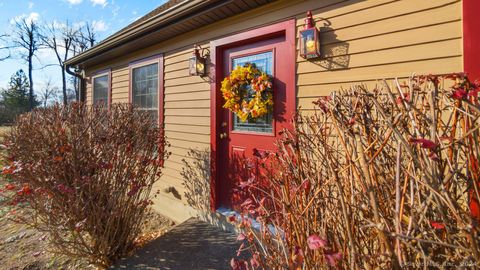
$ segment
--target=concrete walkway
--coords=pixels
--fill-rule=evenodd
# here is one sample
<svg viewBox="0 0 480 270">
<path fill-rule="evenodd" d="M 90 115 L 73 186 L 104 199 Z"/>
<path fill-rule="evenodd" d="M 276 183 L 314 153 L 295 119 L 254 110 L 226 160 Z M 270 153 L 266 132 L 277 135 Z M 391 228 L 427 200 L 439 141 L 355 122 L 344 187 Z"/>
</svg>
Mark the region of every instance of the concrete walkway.
<svg viewBox="0 0 480 270">
<path fill-rule="evenodd" d="M 234 234 L 223 231 L 207 223 L 194 218 L 192 218 L 176 226 L 164 235 L 153 241 L 141 249 L 133 256 L 121 260 L 111 269 L 161 269 L 184 270 L 217 269 L 231 269 L 230 264 L 230 259 L 234 256 L 239 245 Z"/>
</svg>

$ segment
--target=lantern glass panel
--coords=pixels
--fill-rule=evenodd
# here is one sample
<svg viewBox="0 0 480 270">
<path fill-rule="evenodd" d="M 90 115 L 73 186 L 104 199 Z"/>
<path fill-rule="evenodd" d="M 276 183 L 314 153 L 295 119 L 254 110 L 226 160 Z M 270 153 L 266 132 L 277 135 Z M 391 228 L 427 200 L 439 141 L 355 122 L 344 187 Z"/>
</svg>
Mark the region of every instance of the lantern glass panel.
<svg viewBox="0 0 480 270">
<path fill-rule="evenodd" d="M 189 74 L 193 76 L 196 76 L 197 74 L 197 67 L 196 69 L 197 58 L 196 56 L 192 56 L 189 60 Z"/>
<path fill-rule="evenodd" d="M 313 29 L 307 29 L 302 31 L 301 34 L 301 43 L 302 49 L 301 47 L 301 52 L 303 55 L 314 54 L 316 53 L 316 50 L 315 29 L 311 28 Z"/>
<path fill-rule="evenodd" d="M 320 43 L 318 35 L 318 32 L 316 28 L 310 28 L 308 29 L 302 30 L 300 33 L 300 54 L 302 57 L 307 59 L 320 57 L 320 51 L 319 53 Z"/>
<path fill-rule="evenodd" d="M 205 60 L 202 58 L 197 58 L 195 66 L 197 75 L 203 76 L 205 73 Z"/>
</svg>

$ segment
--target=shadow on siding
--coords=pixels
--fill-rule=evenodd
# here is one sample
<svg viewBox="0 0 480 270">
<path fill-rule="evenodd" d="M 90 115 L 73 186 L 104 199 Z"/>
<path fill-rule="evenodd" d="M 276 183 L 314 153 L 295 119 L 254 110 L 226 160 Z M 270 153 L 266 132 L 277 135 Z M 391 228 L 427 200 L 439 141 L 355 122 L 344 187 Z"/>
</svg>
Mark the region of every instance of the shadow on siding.
<svg viewBox="0 0 480 270">
<path fill-rule="evenodd" d="M 184 165 L 181 174 L 183 181 L 182 185 L 185 187 L 185 191 L 184 195 L 188 205 L 197 210 L 210 211 L 210 153 L 209 149 L 199 150 L 190 149 L 187 154 L 187 158 L 182 160 Z"/>
</svg>

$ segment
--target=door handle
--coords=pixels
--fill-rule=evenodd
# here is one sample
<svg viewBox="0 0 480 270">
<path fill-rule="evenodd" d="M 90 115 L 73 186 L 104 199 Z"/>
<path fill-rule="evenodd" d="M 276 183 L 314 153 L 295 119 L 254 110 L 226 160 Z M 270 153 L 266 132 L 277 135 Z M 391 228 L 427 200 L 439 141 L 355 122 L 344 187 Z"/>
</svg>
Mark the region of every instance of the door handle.
<svg viewBox="0 0 480 270">
<path fill-rule="evenodd" d="M 220 136 L 220 140 L 221 139 L 227 138 L 227 133 L 223 132 L 225 133 L 220 133 L 219 138 Z"/>
</svg>

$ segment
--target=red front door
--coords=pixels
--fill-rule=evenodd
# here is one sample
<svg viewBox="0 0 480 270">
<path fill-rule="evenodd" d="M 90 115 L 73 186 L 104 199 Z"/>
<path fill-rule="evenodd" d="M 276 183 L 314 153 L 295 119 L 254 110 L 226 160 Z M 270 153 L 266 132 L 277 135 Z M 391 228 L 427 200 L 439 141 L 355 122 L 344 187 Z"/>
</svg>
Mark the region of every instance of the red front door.
<svg viewBox="0 0 480 270">
<path fill-rule="evenodd" d="M 290 128 L 295 102 L 294 98 L 295 86 L 290 78 L 294 69 L 288 66 L 295 63 L 288 57 L 284 57 L 287 51 L 292 49 L 291 45 L 286 40 L 285 34 L 277 37 L 255 42 L 240 46 L 226 49 L 222 51 L 223 78 L 229 75 L 230 71 L 238 65 L 242 66 L 247 63 L 253 63 L 260 69 L 273 77 L 273 85 L 274 107 L 271 113 L 254 121 L 243 122 L 234 114 L 226 109 L 221 109 L 218 119 L 220 123 L 217 133 L 219 133 L 219 140 L 218 147 L 219 153 L 217 167 L 219 180 L 219 206 L 238 210 L 238 206 L 244 199 L 238 192 L 234 192 L 240 180 L 244 181 L 251 177 L 251 171 L 245 167 L 252 164 L 246 164 L 245 160 L 253 156 L 255 152 L 275 150 L 274 141 L 280 137 L 279 132 L 284 128 Z M 219 105 L 223 105 L 224 101 L 222 99 Z"/>
</svg>

